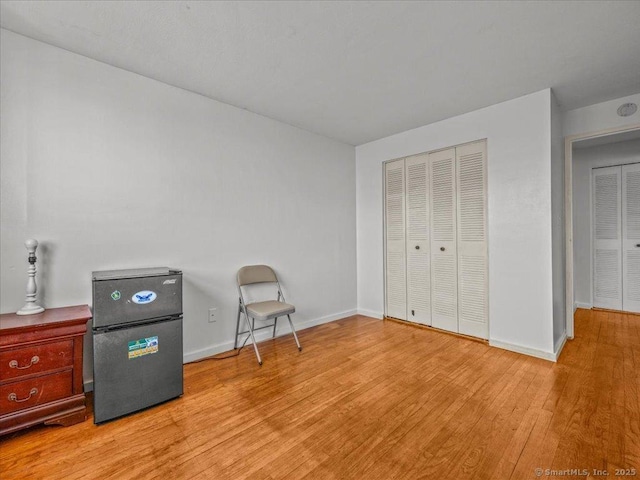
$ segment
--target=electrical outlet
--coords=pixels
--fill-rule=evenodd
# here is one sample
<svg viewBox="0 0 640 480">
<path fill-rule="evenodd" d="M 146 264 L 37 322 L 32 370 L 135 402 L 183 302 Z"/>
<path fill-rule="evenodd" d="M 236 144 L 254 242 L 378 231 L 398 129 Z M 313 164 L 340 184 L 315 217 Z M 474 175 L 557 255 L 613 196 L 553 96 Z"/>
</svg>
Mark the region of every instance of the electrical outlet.
<svg viewBox="0 0 640 480">
<path fill-rule="evenodd" d="M 217 308 L 215 307 L 211 307 L 209 310 L 209 315 L 208 319 L 209 323 L 215 323 L 217 319 L 216 317 L 217 313 Z"/>
</svg>

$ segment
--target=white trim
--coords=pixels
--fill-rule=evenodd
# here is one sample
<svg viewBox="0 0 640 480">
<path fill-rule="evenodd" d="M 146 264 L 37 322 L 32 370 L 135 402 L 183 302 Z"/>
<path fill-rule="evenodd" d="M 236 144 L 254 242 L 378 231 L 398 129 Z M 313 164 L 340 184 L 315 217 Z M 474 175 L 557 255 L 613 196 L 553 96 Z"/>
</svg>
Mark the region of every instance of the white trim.
<svg viewBox="0 0 640 480">
<path fill-rule="evenodd" d="M 489 344 L 491 347 L 495 347 L 507 350 L 514 352 L 531 356 L 555 362 L 557 357 L 556 357 L 555 353 L 545 351 L 531 348 L 516 344 L 494 340 L 489 340 Z"/>
<path fill-rule="evenodd" d="M 554 362 L 557 362 L 561 352 L 565 345 L 568 338 L 564 331 L 554 346 L 554 351 L 553 353 L 531 348 L 516 344 L 494 340 L 489 341 L 489 346 L 499 348 L 522 354 L 531 356 Z"/>
<path fill-rule="evenodd" d="M 374 318 L 379 320 L 383 319 L 384 315 L 382 312 L 380 312 L 364 309 L 358 309 L 357 312 L 358 315 L 361 315 Z"/>
<path fill-rule="evenodd" d="M 234 340 L 225 342 L 209 346 L 205 348 L 189 352 L 183 353 L 183 364 L 189 363 L 206 357 L 233 350 Z M 315 326 L 331 322 L 355 315 L 359 312 L 355 309 L 301 322 L 295 322 L 295 314 L 293 318 L 297 332 Z M 255 334 L 257 342 L 263 341 L 271 339 L 271 330 L 263 330 Z M 282 327 L 277 336 L 278 337 L 290 334 L 291 330 L 288 324 L 284 322 L 279 322 Z M 84 391 L 88 392 L 93 390 L 93 379 L 84 381 Z"/>
<path fill-rule="evenodd" d="M 566 136 L 565 139 L 565 186 L 565 264 L 566 274 L 565 278 L 566 302 L 566 315 L 567 319 L 566 324 L 566 336 L 571 339 L 574 337 L 574 321 L 572 308 L 574 308 L 574 294 L 573 281 L 574 277 L 573 260 L 573 207 L 572 203 L 573 199 L 572 184 L 572 145 L 574 141 L 637 130 L 640 130 L 640 124 L 635 124 L 622 127 L 611 128 L 599 131 Z"/>
<path fill-rule="evenodd" d="M 581 308 L 582 309 L 590 309 L 592 308 L 592 304 L 580 302 L 575 302 L 574 309 L 574 313 L 575 311 L 575 309 Z"/>
<path fill-rule="evenodd" d="M 185 352 L 183 358 L 183 363 L 188 363 L 213 355 L 233 350 L 234 340 L 230 340 L 226 342 L 217 344 L 198 350 L 190 352 Z M 302 330 L 341 319 L 357 314 L 357 309 L 350 310 L 314 319 L 307 320 L 303 322 L 295 322 L 295 314 L 292 319 L 295 325 L 296 331 Z M 257 343 L 271 339 L 271 330 L 265 330 L 254 333 Z M 289 325 L 284 322 L 279 322 L 282 327 L 278 332 L 277 337 L 288 335 L 291 331 Z"/>
<path fill-rule="evenodd" d="M 554 347 L 554 362 L 558 362 L 557 361 L 566 343 L 567 339 L 567 337 L 566 332 L 563 332 L 561 336 L 556 343 Z"/>
</svg>

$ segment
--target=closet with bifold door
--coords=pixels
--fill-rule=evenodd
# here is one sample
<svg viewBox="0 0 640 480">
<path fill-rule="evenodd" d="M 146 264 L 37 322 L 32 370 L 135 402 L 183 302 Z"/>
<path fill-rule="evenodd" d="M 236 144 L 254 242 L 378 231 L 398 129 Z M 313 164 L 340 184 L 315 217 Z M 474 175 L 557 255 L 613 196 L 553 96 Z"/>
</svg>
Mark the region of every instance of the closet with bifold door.
<svg viewBox="0 0 640 480">
<path fill-rule="evenodd" d="M 449 331 L 488 339 L 487 183 L 486 176 L 486 141 L 482 140 L 446 149 L 389 161 L 384 164 L 384 176 L 385 303 L 385 315 Z"/>
<path fill-rule="evenodd" d="M 640 313 L 640 163 L 617 166 L 596 168 L 592 169 L 593 259 L 593 304 L 596 307 Z"/>
</svg>

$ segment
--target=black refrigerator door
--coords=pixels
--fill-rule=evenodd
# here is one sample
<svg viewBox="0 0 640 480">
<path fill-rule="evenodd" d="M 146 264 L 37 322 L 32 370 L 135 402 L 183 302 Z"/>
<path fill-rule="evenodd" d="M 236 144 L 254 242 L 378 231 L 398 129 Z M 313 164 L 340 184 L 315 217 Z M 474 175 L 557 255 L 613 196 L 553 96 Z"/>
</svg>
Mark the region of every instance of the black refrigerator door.
<svg viewBox="0 0 640 480">
<path fill-rule="evenodd" d="M 182 315 L 182 273 L 164 275 L 127 278 L 111 278 L 93 281 L 93 329 L 121 324 L 137 322 L 142 320 L 170 316 Z"/>
<path fill-rule="evenodd" d="M 94 423 L 100 423 L 154 405 L 179 396 L 183 394 L 182 317 L 105 332 L 93 331 L 94 365 Z"/>
</svg>

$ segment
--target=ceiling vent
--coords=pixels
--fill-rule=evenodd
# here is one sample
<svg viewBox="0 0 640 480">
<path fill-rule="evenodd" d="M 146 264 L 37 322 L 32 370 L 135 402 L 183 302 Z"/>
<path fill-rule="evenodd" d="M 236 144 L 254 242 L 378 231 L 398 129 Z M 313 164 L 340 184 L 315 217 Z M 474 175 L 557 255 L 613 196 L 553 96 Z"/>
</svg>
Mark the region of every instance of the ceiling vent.
<svg viewBox="0 0 640 480">
<path fill-rule="evenodd" d="M 634 103 L 625 103 L 620 106 L 617 110 L 617 114 L 622 117 L 627 117 L 633 115 L 637 110 L 637 105 Z"/>
</svg>

